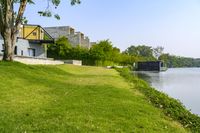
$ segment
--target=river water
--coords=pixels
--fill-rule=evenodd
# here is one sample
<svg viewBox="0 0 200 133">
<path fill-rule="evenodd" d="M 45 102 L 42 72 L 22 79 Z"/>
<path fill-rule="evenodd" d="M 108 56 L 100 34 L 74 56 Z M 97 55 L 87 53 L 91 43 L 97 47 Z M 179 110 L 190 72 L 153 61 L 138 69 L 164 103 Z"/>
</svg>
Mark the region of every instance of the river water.
<svg viewBox="0 0 200 133">
<path fill-rule="evenodd" d="M 152 86 L 160 91 L 161 91 L 176 99 L 179 99 L 183 104 L 183 105 L 194 113 L 200 115 L 200 68 L 172 68 L 174 69 L 169 69 L 165 72 L 159 72 L 161 73 L 153 72 L 137 72 L 137 75 L 141 78 L 149 82 Z"/>
</svg>

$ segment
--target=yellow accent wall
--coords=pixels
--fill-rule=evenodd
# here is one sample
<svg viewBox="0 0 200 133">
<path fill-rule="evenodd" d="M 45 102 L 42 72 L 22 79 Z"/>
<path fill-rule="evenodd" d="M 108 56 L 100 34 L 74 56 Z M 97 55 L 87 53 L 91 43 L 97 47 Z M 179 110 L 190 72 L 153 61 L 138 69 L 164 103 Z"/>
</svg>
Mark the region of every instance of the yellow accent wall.
<svg viewBox="0 0 200 133">
<path fill-rule="evenodd" d="M 44 33 L 43 29 L 37 26 L 33 26 L 25 25 L 21 28 L 20 33 L 21 37 L 23 38 L 28 37 L 26 39 L 41 40 L 45 39 L 44 38 Z"/>
</svg>

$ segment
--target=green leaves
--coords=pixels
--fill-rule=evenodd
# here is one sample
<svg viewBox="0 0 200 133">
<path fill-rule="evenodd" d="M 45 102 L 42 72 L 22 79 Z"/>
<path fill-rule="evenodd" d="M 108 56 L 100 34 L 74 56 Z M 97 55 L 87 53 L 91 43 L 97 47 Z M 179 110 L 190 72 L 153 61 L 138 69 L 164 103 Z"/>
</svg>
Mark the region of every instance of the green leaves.
<svg viewBox="0 0 200 133">
<path fill-rule="evenodd" d="M 52 12 L 50 11 L 38 11 L 38 13 L 40 16 L 47 17 L 52 17 Z M 53 15 L 54 17 L 55 18 L 58 20 L 60 20 L 60 16 L 57 14 Z"/>
<path fill-rule="evenodd" d="M 47 11 L 49 10 L 45 11 L 38 11 L 38 14 L 40 14 L 40 16 L 48 17 L 52 17 L 52 15 L 51 11 Z"/>
<path fill-rule="evenodd" d="M 60 16 L 57 14 L 55 14 L 54 17 L 55 18 L 58 20 L 60 20 Z"/>
<path fill-rule="evenodd" d="M 61 19 L 59 15 L 60 14 L 57 14 L 53 13 L 53 12 L 50 7 L 50 2 L 54 7 L 55 5 L 55 9 L 58 9 L 56 8 L 60 5 L 61 1 L 62 0 L 47 0 L 48 3 L 46 9 L 44 11 L 40 10 L 42 11 L 38 11 L 38 13 L 40 16 L 47 17 L 53 17 L 58 20 L 59 20 Z M 79 0 L 70 0 L 70 4 L 73 5 L 79 4 L 82 2 Z M 28 4 L 34 4 L 36 3 L 32 0 L 28 0 Z M 23 1 L 24 0 L 14 0 L 14 3 L 19 3 Z M 1 6 L 3 4 L 1 4 L 2 2 L 0 1 Z"/>
<path fill-rule="evenodd" d="M 30 4 L 35 4 L 33 0 L 28 0 L 26 1 Z M 14 0 L 14 3 L 19 3 L 23 1 L 24 0 Z"/>
<path fill-rule="evenodd" d="M 51 0 L 53 5 L 58 6 L 60 4 L 60 0 Z"/>
<path fill-rule="evenodd" d="M 80 4 L 82 2 L 79 0 L 71 0 L 71 5 Z"/>
<path fill-rule="evenodd" d="M 43 11 L 38 11 L 38 13 L 40 16 L 47 17 L 52 17 L 52 16 L 58 20 L 60 20 L 60 18 L 59 14 L 54 14 L 52 10 L 50 8 L 50 3 L 54 4 L 52 5 L 56 7 L 54 8 L 57 9 L 57 8 L 61 2 L 61 0 L 50 0 L 52 1 L 48 1 L 48 3 L 47 8 Z M 79 4 L 82 2 L 79 0 L 71 0 L 71 5 Z M 32 2 L 32 0 L 28 0 L 31 2 Z"/>
<path fill-rule="evenodd" d="M 28 3 L 31 4 L 35 4 L 32 0 L 28 0 Z"/>
</svg>

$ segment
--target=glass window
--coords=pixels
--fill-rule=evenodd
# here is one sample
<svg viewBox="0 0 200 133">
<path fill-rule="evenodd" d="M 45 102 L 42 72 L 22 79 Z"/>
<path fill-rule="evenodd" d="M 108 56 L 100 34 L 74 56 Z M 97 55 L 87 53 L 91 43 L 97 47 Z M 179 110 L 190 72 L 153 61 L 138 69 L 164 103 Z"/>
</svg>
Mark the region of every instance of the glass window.
<svg viewBox="0 0 200 133">
<path fill-rule="evenodd" d="M 34 32 L 32 33 L 34 37 L 35 36 L 37 35 L 37 32 Z"/>
</svg>

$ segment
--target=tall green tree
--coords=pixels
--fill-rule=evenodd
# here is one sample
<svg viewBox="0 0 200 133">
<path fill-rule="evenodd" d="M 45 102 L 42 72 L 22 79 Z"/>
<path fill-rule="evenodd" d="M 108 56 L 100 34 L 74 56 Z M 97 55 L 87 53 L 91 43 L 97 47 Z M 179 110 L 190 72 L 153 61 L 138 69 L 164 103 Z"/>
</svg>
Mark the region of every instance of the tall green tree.
<svg viewBox="0 0 200 133">
<path fill-rule="evenodd" d="M 121 56 L 120 49 L 116 47 L 113 47 L 112 50 L 111 60 L 114 62 L 121 62 L 121 58 L 122 60 Z"/>
<path fill-rule="evenodd" d="M 48 52 L 47 50 L 48 54 L 48 57 L 59 59 L 62 58 L 60 59 L 64 59 L 71 51 L 72 47 L 67 38 L 63 36 L 64 37 L 60 37 L 54 44 L 50 44 L 48 47 Z"/>
<path fill-rule="evenodd" d="M 112 43 L 108 40 L 105 40 L 101 41 L 95 45 L 94 44 L 90 50 L 90 54 L 92 59 L 97 60 L 103 60 L 101 61 L 109 60 L 111 59 L 113 50 Z"/>
<path fill-rule="evenodd" d="M 27 4 L 34 4 L 34 0 L 0 0 L 0 33 L 4 40 L 4 46 L 3 44 L 4 51 L 3 60 L 9 61 L 13 61 L 14 49 L 16 43 L 17 35 L 19 32 L 20 27 L 22 22 L 24 13 L 26 9 Z M 51 17 L 52 15 L 51 11 L 50 11 L 48 8 L 43 11 L 39 11 L 38 13 L 43 16 Z M 59 5 L 61 0 L 48 0 L 46 1 L 50 2 L 56 7 Z M 79 1 L 81 0 L 71 0 L 71 4 L 73 5 L 81 2 Z M 15 12 L 14 7 L 15 4 L 19 4 L 19 8 L 18 8 L 17 12 Z M 56 14 L 53 16 L 58 19 L 59 19 L 59 16 Z"/>
<path fill-rule="evenodd" d="M 153 56 L 153 48 L 149 46 L 143 45 L 133 46 L 133 45 L 129 47 L 125 50 L 125 53 L 129 55 L 141 57 L 139 56 L 144 57 L 152 58 Z"/>
</svg>

